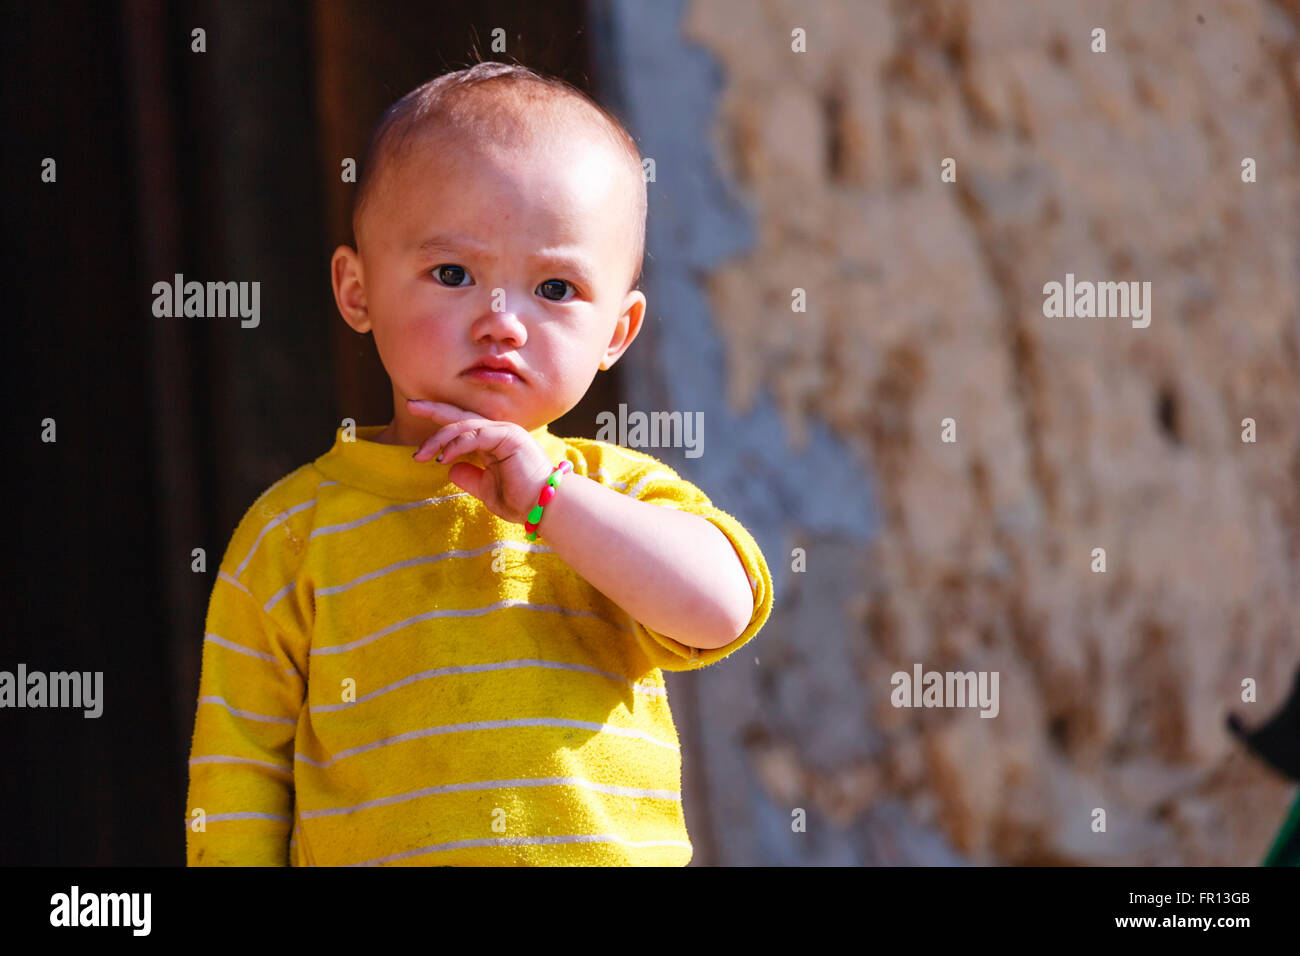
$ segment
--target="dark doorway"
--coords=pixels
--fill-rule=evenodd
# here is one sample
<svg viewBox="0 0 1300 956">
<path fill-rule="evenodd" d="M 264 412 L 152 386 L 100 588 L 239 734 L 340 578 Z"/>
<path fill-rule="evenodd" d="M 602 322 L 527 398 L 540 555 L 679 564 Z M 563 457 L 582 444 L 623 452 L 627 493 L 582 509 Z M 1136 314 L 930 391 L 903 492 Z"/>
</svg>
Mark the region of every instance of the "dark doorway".
<svg viewBox="0 0 1300 956">
<path fill-rule="evenodd" d="M 328 449 L 342 417 L 377 425 L 391 416 L 391 394 L 370 337 L 353 334 L 337 313 L 329 287 L 328 256 L 346 239 L 350 184 L 339 181 L 341 159 L 359 156 L 373 121 L 403 93 L 438 73 L 486 58 L 520 62 L 594 93 L 582 2 L 343 3 L 58 5 L 34 4 L 10 12 L 0 38 L 5 75 L 7 267 L 17 300 L 10 314 L 3 428 L 17 461 L 0 670 L 103 672 L 103 713 L 96 719 L 68 710 L 1 710 L 6 832 L 0 843 L 0 864 L 177 865 L 184 863 L 184 801 L 206 604 L 224 547 L 245 509 L 269 484 Z M 244 328 L 238 319 L 155 318 L 153 285 L 179 274 L 204 281 L 260 281 L 260 326 Z M 582 405 L 550 427 L 558 435 L 593 435 L 595 409 L 617 406 L 618 366 L 599 376 Z M 54 159 L 54 182 L 41 181 L 45 158 Z M 506 51 L 491 49 L 496 28 L 504 30 Z M 205 52 L 193 50 L 195 29 L 204 30 Z M 202 549 L 207 567 L 195 571 L 196 549 Z"/>
</svg>

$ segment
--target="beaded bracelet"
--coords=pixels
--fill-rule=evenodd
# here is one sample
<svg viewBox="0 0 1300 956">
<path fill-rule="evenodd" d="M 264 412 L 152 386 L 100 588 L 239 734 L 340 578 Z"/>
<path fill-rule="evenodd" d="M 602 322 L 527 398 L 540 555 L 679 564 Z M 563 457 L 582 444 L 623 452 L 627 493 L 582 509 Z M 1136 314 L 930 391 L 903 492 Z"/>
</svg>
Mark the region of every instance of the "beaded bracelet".
<svg viewBox="0 0 1300 956">
<path fill-rule="evenodd" d="M 524 524 L 527 541 L 535 541 L 538 535 L 537 527 L 540 522 L 544 508 L 554 496 L 564 474 L 572 472 L 572 467 L 569 461 L 563 460 L 557 464 L 555 469 L 548 477 L 539 495 L 538 502 L 529 513 Z"/>
</svg>

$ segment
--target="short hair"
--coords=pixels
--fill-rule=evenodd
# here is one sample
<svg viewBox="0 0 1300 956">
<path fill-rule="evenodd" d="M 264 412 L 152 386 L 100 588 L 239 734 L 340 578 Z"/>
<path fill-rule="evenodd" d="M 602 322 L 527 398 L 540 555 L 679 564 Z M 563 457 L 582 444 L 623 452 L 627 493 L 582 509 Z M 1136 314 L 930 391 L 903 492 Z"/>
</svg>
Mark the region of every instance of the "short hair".
<svg viewBox="0 0 1300 956">
<path fill-rule="evenodd" d="M 576 117 L 584 117 L 588 127 L 603 132 L 616 154 L 625 160 L 629 173 L 635 172 L 634 220 L 632 224 L 633 275 L 629 290 L 640 282 L 644 262 L 647 194 L 640 153 L 635 141 L 618 119 L 582 91 L 559 78 L 542 75 L 520 65 L 488 61 L 435 77 L 408 93 L 387 110 L 372 131 L 363 156 L 352 204 L 351 219 L 353 246 L 358 248 L 363 213 L 385 171 L 409 151 L 411 140 L 422 135 L 450 130 L 465 132 L 471 139 L 495 139 L 517 144 L 525 141 L 528 131 L 513 107 L 526 100 L 541 103 L 551 114 L 545 118 L 568 126 L 576 126 L 574 112 L 565 112 L 565 107 L 578 107 Z"/>
</svg>

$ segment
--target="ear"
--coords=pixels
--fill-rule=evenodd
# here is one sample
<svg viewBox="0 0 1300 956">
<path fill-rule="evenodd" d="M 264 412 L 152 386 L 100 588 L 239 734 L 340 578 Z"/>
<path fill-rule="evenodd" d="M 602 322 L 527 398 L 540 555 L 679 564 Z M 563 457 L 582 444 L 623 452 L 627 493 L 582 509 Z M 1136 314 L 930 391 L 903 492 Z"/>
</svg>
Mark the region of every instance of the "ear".
<svg viewBox="0 0 1300 956">
<path fill-rule="evenodd" d="M 331 265 L 332 285 L 336 304 L 342 316 L 352 329 L 360 333 L 370 332 L 372 327 L 368 311 L 364 283 L 363 267 L 358 253 L 347 245 L 339 245 L 333 255 Z"/>
<path fill-rule="evenodd" d="M 624 304 L 609 345 L 604 354 L 599 369 L 604 370 L 611 368 L 636 338 L 641 328 L 647 303 L 646 297 L 639 290 L 631 290 L 625 298 Z"/>
</svg>

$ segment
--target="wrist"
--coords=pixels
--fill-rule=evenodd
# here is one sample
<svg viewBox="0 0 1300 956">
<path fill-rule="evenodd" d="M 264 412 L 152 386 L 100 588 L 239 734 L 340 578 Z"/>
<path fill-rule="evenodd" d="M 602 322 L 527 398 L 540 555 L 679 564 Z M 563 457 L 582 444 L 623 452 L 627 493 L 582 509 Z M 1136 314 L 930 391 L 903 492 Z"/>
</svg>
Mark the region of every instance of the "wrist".
<svg viewBox="0 0 1300 956">
<path fill-rule="evenodd" d="M 537 493 L 523 519 L 526 540 L 533 541 L 540 536 L 540 526 L 551 503 L 557 494 L 565 476 L 572 473 L 572 466 L 568 461 L 563 459 L 550 467 L 537 487 Z"/>
<path fill-rule="evenodd" d="M 515 512 L 514 523 L 523 525 L 527 522 L 529 513 L 537 503 L 540 494 L 546 483 L 547 478 L 554 469 L 554 463 L 548 463 L 533 472 L 531 477 L 525 482 L 524 486 L 527 490 L 521 497 Z"/>
</svg>

